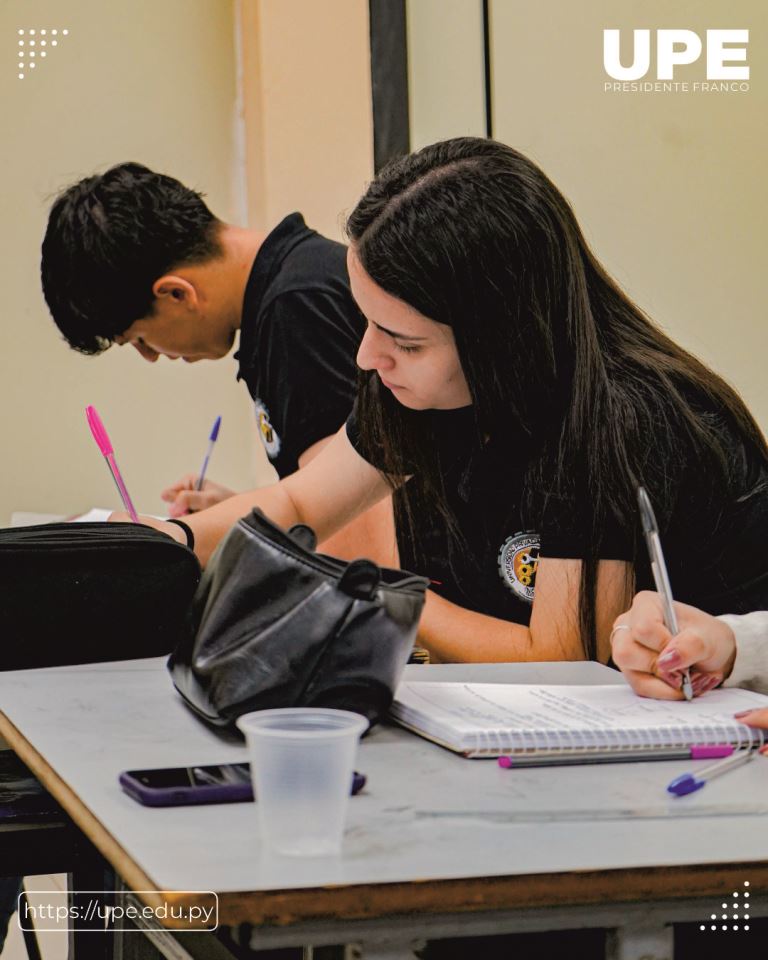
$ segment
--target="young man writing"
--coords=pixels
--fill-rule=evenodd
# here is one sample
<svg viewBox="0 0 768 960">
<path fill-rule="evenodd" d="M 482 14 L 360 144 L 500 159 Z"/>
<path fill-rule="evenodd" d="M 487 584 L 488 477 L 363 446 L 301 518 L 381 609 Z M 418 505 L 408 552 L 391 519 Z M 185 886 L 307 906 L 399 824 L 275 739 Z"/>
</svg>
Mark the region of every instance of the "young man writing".
<svg viewBox="0 0 768 960">
<path fill-rule="evenodd" d="M 239 330 L 238 374 L 249 390 L 266 453 L 281 479 L 309 462 L 345 421 L 353 404 L 356 377 L 355 354 L 366 324 L 349 292 L 345 247 L 310 230 L 298 212 L 287 217 L 268 234 L 224 223 L 212 214 L 200 195 L 176 180 L 136 163 L 124 163 L 70 186 L 53 203 L 42 248 L 41 274 L 44 294 L 54 320 L 71 347 L 87 354 L 98 354 L 113 344 L 131 345 L 150 363 L 162 356 L 191 362 L 225 358 L 232 349 Z M 323 544 L 323 550 L 346 559 L 364 555 L 389 566 L 397 563 L 390 503 L 376 507 Z M 213 482 L 197 493 L 191 476 L 163 492 L 172 517 L 205 508 L 232 494 Z"/>
</svg>

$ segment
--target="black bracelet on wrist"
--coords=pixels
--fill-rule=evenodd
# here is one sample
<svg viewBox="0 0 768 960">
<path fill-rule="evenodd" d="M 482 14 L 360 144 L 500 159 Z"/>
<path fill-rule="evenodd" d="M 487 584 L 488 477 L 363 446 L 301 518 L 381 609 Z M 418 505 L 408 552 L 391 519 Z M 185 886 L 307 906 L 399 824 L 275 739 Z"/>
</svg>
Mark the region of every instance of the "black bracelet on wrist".
<svg viewBox="0 0 768 960">
<path fill-rule="evenodd" d="M 167 522 L 173 523 L 180 527 L 185 533 L 187 543 L 186 544 L 190 550 L 194 550 L 195 540 L 194 533 L 187 523 L 181 520 L 169 518 Z"/>
</svg>

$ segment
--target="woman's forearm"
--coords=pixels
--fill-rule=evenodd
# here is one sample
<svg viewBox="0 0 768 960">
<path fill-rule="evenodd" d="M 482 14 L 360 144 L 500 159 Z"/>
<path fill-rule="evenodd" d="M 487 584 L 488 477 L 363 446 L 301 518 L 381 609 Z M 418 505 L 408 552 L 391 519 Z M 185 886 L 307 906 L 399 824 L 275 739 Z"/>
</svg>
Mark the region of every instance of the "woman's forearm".
<svg viewBox="0 0 768 960">
<path fill-rule="evenodd" d="M 195 539 L 195 552 L 203 567 L 207 563 L 216 546 L 236 522 L 256 507 L 260 508 L 274 523 L 286 528 L 303 521 L 284 484 L 275 484 L 233 496 L 210 508 L 184 517 L 184 522 L 192 529 Z"/>
<path fill-rule="evenodd" d="M 429 590 L 420 623 L 417 642 L 427 649 L 435 662 L 494 662 L 576 660 L 584 659 L 577 637 L 573 644 L 538 642 L 528 627 L 466 609 L 443 598 Z"/>
</svg>

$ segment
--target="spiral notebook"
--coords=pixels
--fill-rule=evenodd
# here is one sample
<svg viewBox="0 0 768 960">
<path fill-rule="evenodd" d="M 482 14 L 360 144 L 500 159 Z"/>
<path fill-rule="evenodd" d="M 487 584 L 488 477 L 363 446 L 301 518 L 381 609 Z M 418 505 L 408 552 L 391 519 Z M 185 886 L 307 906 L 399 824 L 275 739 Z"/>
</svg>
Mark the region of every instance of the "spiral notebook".
<svg viewBox="0 0 768 960">
<path fill-rule="evenodd" d="M 651 700 L 636 696 L 627 685 L 533 685 L 404 681 L 399 685 L 390 714 L 398 723 L 424 737 L 467 757 L 510 757 L 515 765 L 551 763 L 579 763 L 688 757 L 692 747 L 730 745 L 736 748 L 760 746 L 766 735 L 733 719 L 734 712 L 768 706 L 768 696 L 737 688 L 720 689 L 689 702 Z"/>
</svg>

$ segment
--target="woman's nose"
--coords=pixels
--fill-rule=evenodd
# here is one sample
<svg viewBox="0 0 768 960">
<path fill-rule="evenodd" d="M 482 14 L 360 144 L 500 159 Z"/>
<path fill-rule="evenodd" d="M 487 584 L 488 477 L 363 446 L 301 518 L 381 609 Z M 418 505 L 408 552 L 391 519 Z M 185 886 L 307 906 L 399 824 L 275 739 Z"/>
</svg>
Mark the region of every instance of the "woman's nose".
<svg viewBox="0 0 768 960">
<path fill-rule="evenodd" d="M 369 327 L 365 333 L 359 347 L 356 360 L 358 367 L 363 370 L 374 370 L 391 369 L 394 364 L 394 360 L 391 355 L 386 349 L 386 345 L 380 343 L 379 337 Z"/>
</svg>

